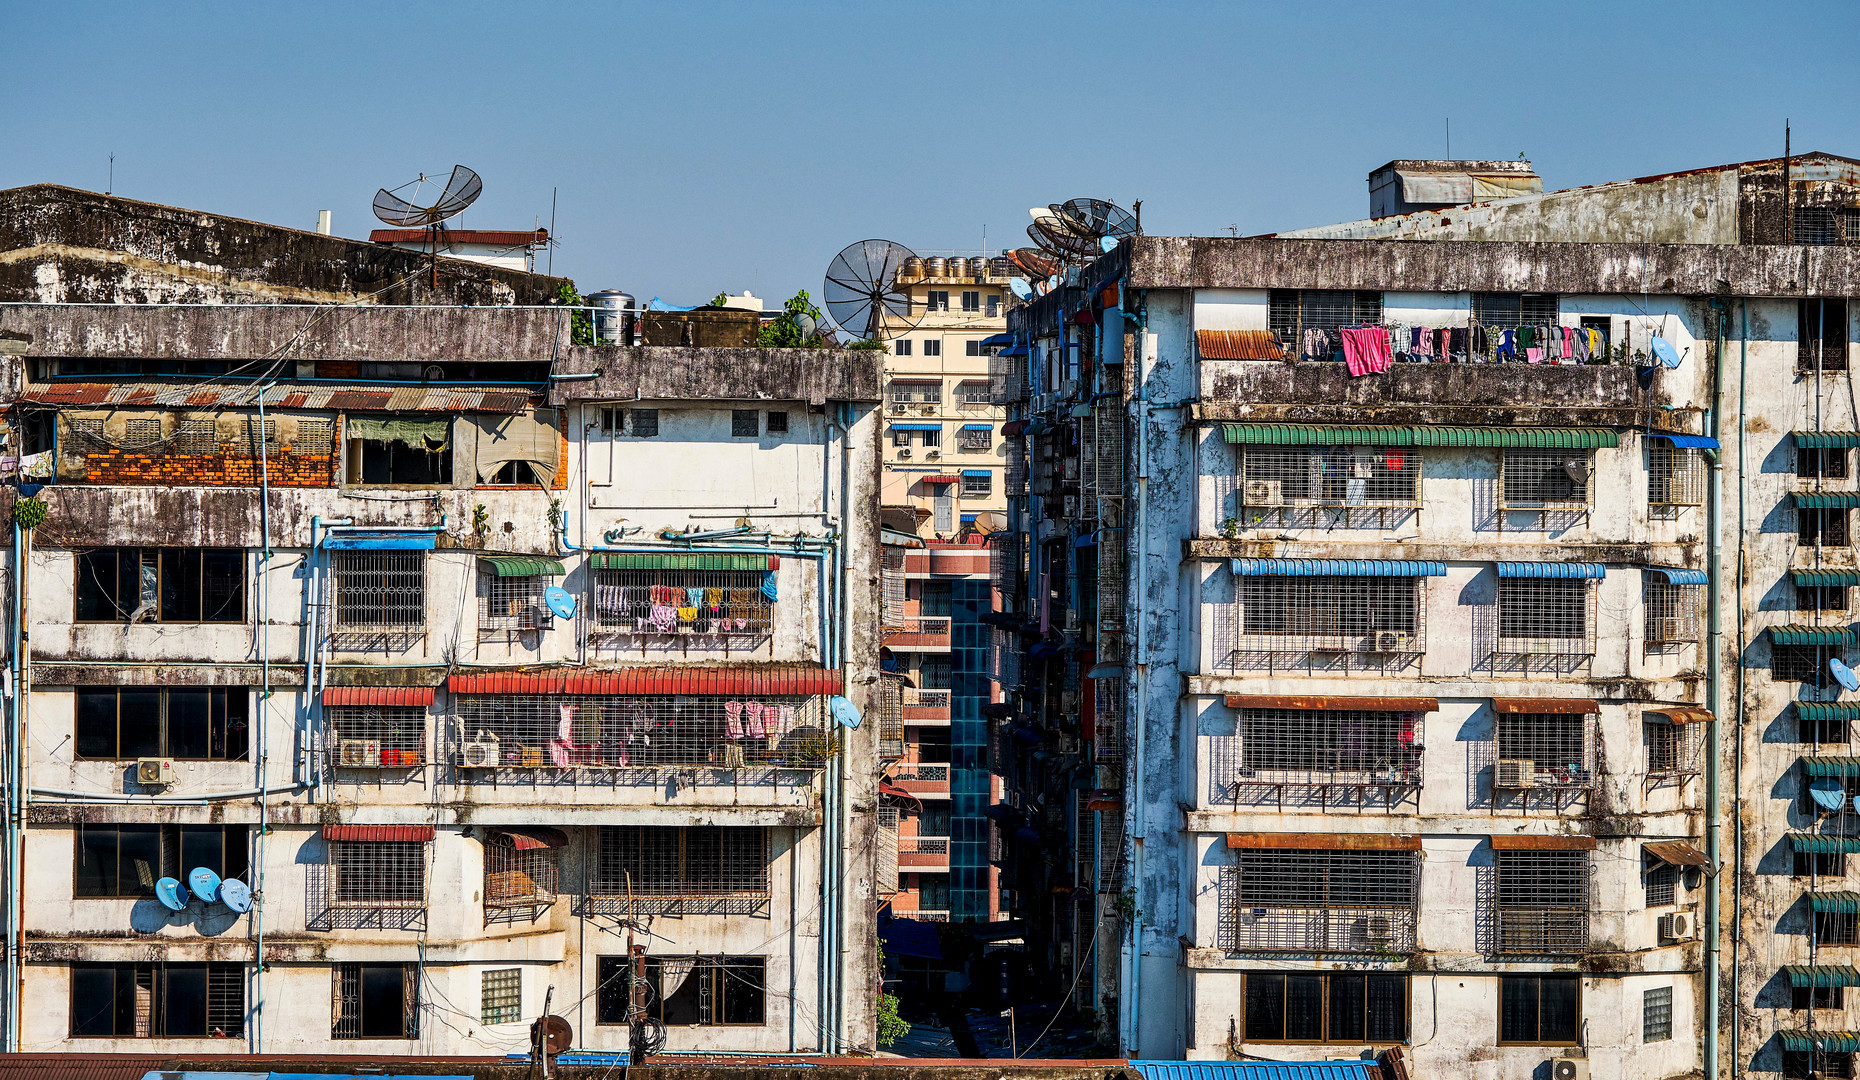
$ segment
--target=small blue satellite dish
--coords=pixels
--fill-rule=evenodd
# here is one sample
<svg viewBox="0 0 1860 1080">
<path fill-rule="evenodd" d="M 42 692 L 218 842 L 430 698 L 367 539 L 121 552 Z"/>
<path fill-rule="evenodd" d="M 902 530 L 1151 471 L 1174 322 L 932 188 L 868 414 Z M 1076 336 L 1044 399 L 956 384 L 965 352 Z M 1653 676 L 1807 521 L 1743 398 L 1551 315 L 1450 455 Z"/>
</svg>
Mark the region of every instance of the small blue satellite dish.
<svg viewBox="0 0 1860 1080">
<path fill-rule="evenodd" d="M 172 877 L 162 877 L 155 883 L 155 896 L 164 907 L 177 912 L 188 908 L 189 900 L 180 882 Z"/>
<path fill-rule="evenodd" d="M 196 867 L 189 872 L 187 880 L 189 888 L 195 896 L 203 901 L 211 903 L 218 899 L 221 882 L 219 875 L 210 869 L 203 867 Z"/>
<path fill-rule="evenodd" d="M 830 698 L 829 708 L 833 719 L 842 726 L 851 729 L 856 729 L 862 724 L 862 718 L 861 713 L 855 705 L 843 696 L 835 695 Z"/>
<path fill-rule="evenodd" d="M 557 618 L 568 619 L 574 616 L 576 608 L 576 601 L 572 594 L 559 586 L 549 586 L 544 593 L 545 604 Z"/>
<path fill-rule="evenodd" d="M 1836 811 L 1842 808 L 1847 798 L 1844 787 L 1840 781 L 1832 779 L 1819 779 L 1810 784 L 1809 791 L 1814 802 L 1825 810 Z"/>
<path fill-rule="evenodd" d="M 1830 658 L 1828 665 L 1831 672 L 1838 683 L 1848 691 L 1860 690 L 1860 676 L 1848 665 L 1838 658 Z"/>
<path fill-rule="evenodd" d="M 1108 253 L 1116 250 L 1119 240 L 1115 236 L 1106 235 L 1100 239 L 1099 246 L 1103 252 Z"/>
<path fill-rule="evenodd" d="M 1655 357 L 1668 368 L 1676 368 L 1680 365 L 1682 358 L 1674 346 L 1661 336 L 1656 335 L 1651 338 L 1650 347 Z"/>
<path fill-rule="evenodd" d="M 1011 293 L 1018 298 L 1024 300 L 1029 298 L 1032 294 L 1031 286 L 1022 278 L 1012 278 L 1009 282 L 1009 288 Z"/>
<path fill-rule="evenodd" d="M 226 879 L 220 883 L 219 894 L 220 902 L 233 912 L 243 914 L 252 908 L 252 892 L 246 883 L 237 879 Z"/>
</svg>

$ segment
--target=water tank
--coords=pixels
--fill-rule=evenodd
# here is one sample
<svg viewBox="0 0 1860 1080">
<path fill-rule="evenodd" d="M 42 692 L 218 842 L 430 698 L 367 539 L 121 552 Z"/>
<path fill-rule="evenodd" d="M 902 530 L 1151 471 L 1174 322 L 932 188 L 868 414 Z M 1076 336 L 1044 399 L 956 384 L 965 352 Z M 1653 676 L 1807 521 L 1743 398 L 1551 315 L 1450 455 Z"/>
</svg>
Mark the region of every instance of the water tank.
<svg viewBox="0 0 1860 1080">
<path fill-rule="evenodd" d="M 989 276 L 1000 278 L 1012 276 L 1012 270 L 1010 262 L 1006 257 L 998 257 L 988 260 Z"/>
<path fill-rule="evenodd" d="M 924 271 L 926 276 L 933 278 L 940 278 L 947 277 L 949 273 L 948 261 L 945 257 L 933 256 L 924 260 Z"/>
<path fill-rule="evenodd" d="M 593 309 L 593 329 L 595 345 L 622 346 L 634 344 L 635 322 L 634 298 L 620 290 L 604 290 L 586 296 L 583 301 Z"/>
<path fill-rule="evenodd" d="M 969 258 L 969 274 L 974 277 L 980 278 L 987 276 L 989 260 L 985 257 L 978 256 Z"/>
<path fill-rule="evenodd" d="M 924 276 L 924 260 L 919 257 L 913 256 L 904 260 L 899 276 L 904 278 L 917 279 Z"/>
</svg>

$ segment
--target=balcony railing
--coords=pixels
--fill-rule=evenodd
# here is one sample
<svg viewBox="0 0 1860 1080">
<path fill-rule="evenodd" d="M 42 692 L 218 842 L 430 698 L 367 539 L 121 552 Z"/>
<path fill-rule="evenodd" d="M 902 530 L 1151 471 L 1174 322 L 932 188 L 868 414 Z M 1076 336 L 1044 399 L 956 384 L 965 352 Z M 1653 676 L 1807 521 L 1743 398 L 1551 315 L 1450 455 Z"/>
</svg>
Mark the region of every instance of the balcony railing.
<svg viewBox="0 0 1860 1080">
<path fill-rule="evenodd" d="M 947 709 L 950 705 L 950 691 L 946 689 L 926 689 L 905 688 L 903 704 L 907 707 L 938 708 Z"/>
<path fill-rule="evenodd" d="M 922 855 L 947 857 L 949 853 L 949 841 L 947 837 L 923 837 L 904 837 L 899 840 L 899 854 L 904 855 Z"/>
<path fill-rule="evenodd" d="M 947 617 L 907 617 L 901 620 L 902 626 L 895 632 L 886 636 L 885 645 L 895 650 L 946 649 L 950 647 L 951 632 L 951 620 Z"/>
<path fill-rule="evenodd" d="M 950 912 L 946 909 L 922 909 L 902 910 L 894 908 L 891 913 L 895 917 L 931 922 L 949 922 Z"/>
</svg>

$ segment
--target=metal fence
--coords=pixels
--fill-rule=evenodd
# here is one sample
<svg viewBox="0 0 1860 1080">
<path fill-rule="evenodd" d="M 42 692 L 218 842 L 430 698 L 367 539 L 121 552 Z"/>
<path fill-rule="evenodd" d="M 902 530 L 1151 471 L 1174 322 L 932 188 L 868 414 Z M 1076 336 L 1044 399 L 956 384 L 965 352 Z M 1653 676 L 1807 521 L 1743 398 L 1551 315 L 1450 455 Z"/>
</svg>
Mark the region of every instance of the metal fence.
<svg viewBox="0 0 1860 1080">
<path fill-rule="evenodd" d="M 1240 452 L 1240 521 L 1247 526 L 1308 527 L 1368 527 L 1391 528 L 1420 510 L 1422 457 L 1412 449 L 1337 446 L 1323 447 L 1259 447 L 1244 447 Z"/>
<path fill-rule="evenodd" d="M 418 706 L 328 706 L 324 711 L 328 754 L 333 765 L 342 768 L 378 768 L 389 769 L 419 766 L 427 763 L 426 710 Z"/>
<path fill-rule="evenodd" d="M 1501 850 L 1495 852 L 1495 879 L 1496 953 L 1520 955 L 1547 955 L 1579 953 L 1588 950 L 1591 877 L 1589 852 L 1577 850 Z"/>
<path fill-rule="evenodd" d="M 997 353 L 989 357 L 988 368 L 991 402 L 997 405 L 1013 404 L 1025 400 L 1026 394 L 1024 358 Z"/>
<path fill-rule="evenodd" d="M 767 634 L 771 630 L 774 604 L 763 590 L 766 572 L 734 570 L 679 571 L 597 569 L 592 571 L 592 630 L 597 633 L 647 634 Z"/>
<path fill-rule="evenodd" d="M 1415 950 L 1420 854 L 1412 851 L 1354 851 L 1295 849 L 1237 852 L 1237 866 L 1224 868 L 1222 877 L 1223 947 L 1234 952 L 1288 952 L 1326 954 L 1406 954 Z"/>
<path fill-rule="evenodd" d="M 665 695 L 464 695 L 453 696 L 454 751 L 461 768 L 480 770 L 608 770 L 707 767 L 719 769 L 758 767 L 816 770 L 823 767 L 833 750 L 823 697 L 774 697 L 751 700 Z"/>
<path fill-rule="evenodd" d="M 1499 713 L 1495 718 L 1492 751 L 1494 758 L 1494 788 L 1501 790 L 1563 789 L 1580 791 L 1590 789 L 1595 783 L 1598 717 L 1594 714 Z"/>
</svg>

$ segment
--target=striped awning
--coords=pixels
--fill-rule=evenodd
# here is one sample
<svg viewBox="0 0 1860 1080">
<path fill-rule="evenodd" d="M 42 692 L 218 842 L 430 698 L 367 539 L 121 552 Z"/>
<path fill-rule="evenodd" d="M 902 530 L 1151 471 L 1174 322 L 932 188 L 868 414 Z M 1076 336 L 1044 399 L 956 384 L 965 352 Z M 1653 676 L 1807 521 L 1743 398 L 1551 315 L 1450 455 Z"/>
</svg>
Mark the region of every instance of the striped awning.
<svg viewBox="0 0 1860 1080">
<path fill-rule="evenodd" d="M 1789 843 L 1793 852 L 1808 854 L 1843 854 L 1860 853 L 1860 836 L 1847 836 L 1828 834 L 1794 832 L 1787 835 Z"/>
<path fill-rule="evenodd" d="M 1804 774 L 1810 777 L 1818 778 L 1860 776 L 1860 757 L 1848 755 L 1823 755 L 1821 756 L 1805 756 L 1800 759 Z"/>
<path fill-rule="evenodd" d="M 1791 582 L 1796 587 L 1831 587 L 1860 585 L 1860 570 L 1846 569 L 1819 569 L 1817 570 L 1795 570 L 1790 573 Z"/>
<path fill-rule="evenodd" d="M 1229 423 L 1222 425 L 1223 438 L 1229 443 L 1280 445 L 1355 445 L 1581 449 L 1619 446 L 1619 436 L 1607 429 L 1573 428 L 1447 427 L 1392 425 L 1304 425 Z"/>
<path fill-rule="evenodd" d="M 1851 1053 L 1860 1051 L 1860 1033 L 1841 1031 L 1778 1030 L 1777 1035 L 1783 1050 L 1790 1052 L 1809 1052 L 1818 1050 L 1825 1053 Z"/>
<path fill-rule="evenodd" d="M 322 839 L 329 842 L 431 842 L 434 838 L 434 827 L 429 825 L 345 824 L 324 824 L 321 830 Z"/>
<path fill-rule="evenodd" d="M 1232 572 L 1240 576 L 1354 576 L 1377 577 L 1430 577 L 1445 576 L 1445 563 L 1420 561 L 1364 560 L 1237 559 L 1232 561 Z"/>
<path fill-rule="evenodd" d="M 1796 701 L 1795 707 L 1799 715 L 1804 719 L 1814 721 L 1837 722 L 1849 722 L 1860 720 L 1860 704 L 1849 702 L 1814 702 Z"/>
<path fill-rule="evenodd" d="M 479 557 L 480 568 L 496 577 L 505 578 L 544 576 L 563 576 L 567 572 L 559 560 L 540 556 L 518 555 L 484 555 Z"/>
<path fill-rule="evenodd" d="M 800 665 L 746 665 L 738 667 L 700 667 L 694 666 L 634 667 L 604 670 L 580 668 L 531 671 L 500 671 L 450 675 L 447 686 L 450 693 L 565 695 L 804 696 L 842 693 L 843 682 L 840 670 Z"/>
<path fill-rule="evenodd" d="M 677 553 L 679 554 L 597 552 L 591 557 L 592 568 L 599 570 L 619 570 L 764 571 L 779 569 L 779 557 L 774 555 Z"/>
<path fill-rule="evenodd" d="M 1612 430 L 1589 428 L 1453 427 L 1418 427 L 1418 445 L 1470 447 L 1578 449 L 1619 446 L 1619 435 Z"/>
<path fill-rule="evenodd" d="M 420 707 L 431 706 L 435 697 L 435 688 L 428 686 L 327 686 L 322 690 L 321 703 L 325 706 L 377 706 Z"/>
<path fill-rule="evenodd" d="M 907 423 L 892 422 L 887 425 L 893 431 L 941 431 L 942 425 L 934 423 L 908 422 Z"/>
<path fill-rule="evenodd" d="M 1649 575 L 1664 580 L 1667 584 L 1684 585 L 1708 585 L 1708 577 L 1704 571 L 1695 569 L 1654 567 L 1643 567 L 1643 572 Z"/>
<path fill-rule="evenodd" d="M 1843 891 L 1809 893 L 1811 909 L 1816 912 L 1835 913 L 1860 913 L 1860 892 Z"/>
<path fill-rule="evenodd" d="M 1501 562 L 1497 564 L 1497 576 L 1502 579 L 1601 579 L 1605 577 L 1606 569 L 1604 564 L 1567 562 Z"/>
<path fill-rule="evenodd" d="M 1663 440 L 1676 448 L 1720 450 L 1719 440 L 1710 437 L 1666 432 L 1652 431 L 1645 434 L 1648 439 Z"/>
<path fill-rule="evenodd" d="M 1772 644 L 1789 645 L 1837 646 L 1851 645 L 1855 640 L 1855 633 L 1846 627 L 1832 626 L 1785 625 L 1768 627 L 1767 632 Z"/>
<path fill-rule="evenodd" d="M 1860 492 L 1828 492 L 1814 493 L 1798 492 L 1792 494 L 1793 503 L 1799 509 L 1852 509 L 1860 506 Z"/>
<path fill-rule="evenodd" d="M 1860 969 L 1846 965 L 1785 965 L 1782 969 L 1793 988 L 1820 988 L 1843 987 L 1860 985 Z"/>
<path fill-rule="evenodd" d="M 1852 431 L 1794 431 L 1791 436 L 1797 448 L 1810 449 L 1842 449 L 1860 447 L 1860 432 Z"/>
</svg>

